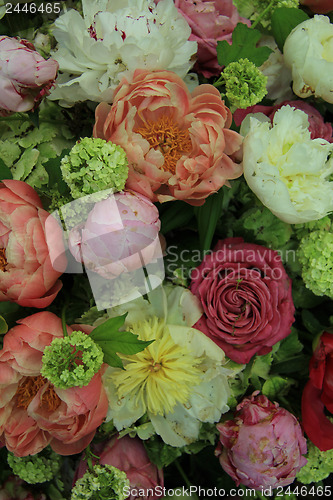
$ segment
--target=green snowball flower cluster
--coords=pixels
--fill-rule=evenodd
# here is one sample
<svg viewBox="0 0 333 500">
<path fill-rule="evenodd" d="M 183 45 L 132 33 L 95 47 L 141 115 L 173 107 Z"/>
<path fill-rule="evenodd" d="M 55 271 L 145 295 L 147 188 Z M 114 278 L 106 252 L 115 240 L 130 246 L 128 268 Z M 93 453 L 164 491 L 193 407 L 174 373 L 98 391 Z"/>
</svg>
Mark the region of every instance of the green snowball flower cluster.
<svg viewBox="0 0 333 500">
<path fill-rule="evenodd" d="M 297 254 L 302 268 L 302 277 L 305 284 L 314 294 L 319 296 L 326 295 L 333 299 L 333 232 L 324 230 L 311 231 L 307 236 L 302 238 Z"/>
<path fill-rule="evenodd" d="M 121 147 L 99 138 L 91 138 L 85 137 L 77 142 L 68 154 L 61 160 L 61 169 L 64 180 L 70 188 L 71 194 L 74 199 L 100 191 L 110 189 L 114 192 L 123 191 L 128 175 L 128 163 L 125 152 Z"/>
<path fill-rule="evenodd" d="M 306 465 L 300 469 L 297 475 L 297 480 L 304 484 L 308 484 L 313 482 L 317 482 L 321 481 L 329 476 L 333 471 L 333 449 L 326 451 L 322 451 L 318 449 L 315 445 L 308 441 L 308 452 L 306 457 L 308 461 Z"/>
<path fill-rule="evenodd" d="M 57 388 L 66 389 L 72 387 L 82 387 L 88 385 L 93 376 L 99 371 L 103 362 L 103 351 L 88 335 L 80 331 L 75 331 L 69 337 L 59 338 L 55 338 L 50 345 L 45 347 L 42 359 L 42 367 L 41 372 L 42 376 L 46 378 Z"/>
<path fill-rule="evenodd" d="M 238 108 L 246 108 L 254 105 L 261 101 L 267 93 L 266 85 L 267 83 L 267 78 L 256 66 L 256 65 L 245 58 L 227 65 L 222 74 L 225 82 L 226 90 L 226 97 L 229 99 L 230 103 Z"/>
<path fill-rule="evenodd" d="M 72 490 L 71 500 L 86 500 L 90 499 L 95 500 L 123 500 L 128 497 L 129 482 L 127 478 L 126 473 L 110 465 L 94 465 L 91 472 L 88 470 L 83 477 L 77 480 Z"/>
<path fill-rule="evenodd" d="M 58 473 L 61 465 L 61 457 L 50 449 L 45 449 L 41 454 L 31 455 L 24 457 L 18 457 L 9 451 L 7 459 L 8 463 L 14 474 L 18 476 L 27 483 L 34 484 L 49 481 Z"/>
<path fill-rule="evenodd" d="M 310 232 L 315 231 L 329 231 L 333 229 L 333 225 L 331 220 L 329 216 L 326 216 L 320 219 L 301 224 L 295 224 L 293 228 L 296 236 L 300 241 L 304 237 L 306 237 Z"/>
</svg>

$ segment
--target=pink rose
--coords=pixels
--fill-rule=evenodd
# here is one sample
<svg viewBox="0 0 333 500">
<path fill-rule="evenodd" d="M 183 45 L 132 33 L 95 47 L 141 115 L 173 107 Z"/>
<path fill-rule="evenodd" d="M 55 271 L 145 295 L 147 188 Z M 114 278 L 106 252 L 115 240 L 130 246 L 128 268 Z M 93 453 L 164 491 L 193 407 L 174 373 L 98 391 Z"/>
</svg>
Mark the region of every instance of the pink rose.
<svg viewBox="0 0 333 500">
<path fill-rule="evenodd" d="M 272 346 L 290 334 L 291 326 L 294 321 L 294 308 L 291 291 L 291 281 L 287 275 L 277 252 L 259 245 L 244 243 L 242 238 L 229 238 L 218 242 L 212 254 L 206 256 L 200 266 L 192 271 L 191 292 L 198 297 L 202 305 L 204 313 L 194 327 L 200 330 L 215 342 L 226 354 L 230 358 L 238 363 L 248 363 L 254 354 L 264 355 L 272 350 Z"/>
<path fill-rule="evenodd" d="M 301 4 L 310 8 L 312 12 L 319 14 L 325 14 L 333 10 L 333 5 L 332 0 L 300 0 Z"/>
<path fill-rule="evenodd" d="M 250 21 L 244 18 L 240 17 L 236 8 L 231 0 L 175 0 L 175 6 L 189 24 L 192 32 L 189 40 L 198 42 L 197 61 L 194 69 L 202 74 L 207 78 L 219 75 L 222 69 L 217 60 L 217 42 L 224 40 L 231 44 L 232 38 L 232 33 L 237 24 L 241 22 L 250 26 Z M 154 0 L 157 3 L 161 0 Z"/>
<path fill-rule="evenodd" d="M 299 100 L 294 101 L 286 101 L 274 106 L 269 106 L 257 105 L 243 109 L 237 109 L 233 115 L 236 126 L 240 126 L 245 117 L 250 113 L 263 113 L 271 119 L 272 125 L 275 113 L 283 106 L 287 105 L 305 112 L 308 116 L 309 126 L 309 130 L 311 134 L 311 139 L 322 138 L 329 142 L 333 142 L 332 131 L 332 126 L 329 122 L 325 122 L 318 110 L 306 102 Z"/>
<path fill-rule="evenodd" d="M 111 279 L 125 272 L 141 268 L 143 261 L 147 264 L 156 256 L 160 247 L 159 236 L 160 222 L 158 209 L 149 199 L 132 191 L 117 193 L 106 199 L 96 203 L 82 229 L 75 228 L 70 232 L 69 239 L 70 249 L 76 260 L 85 264 L 86 268 L 94 271 L 107 279 Z"/>
<path fill-rule="evenodd" d="M 97 428 L 103 421 L 107 413 L 108 401 L 101 380 L 101 372 L 96 373 L 87 386 L 64 389 L 56 388 L 40 374 L 44 348 L 51 343 L 54 338 L 63 336 L 61 320 L 51 312 L 43 311 L 18 321 L 18 326 L 13 327 L 5 336 L 2 350 L 0 352 L 0 443 L 17 456 L 35 455 L 49 444 L 57 454 L 68 455 L 79 453 L 91 442 Z M 72 332 L 73 328 L 67 327 L 68 334 Z M 81 331 L 86 330 L 82 324 Z"/>
<path fill-rule="evenodd" d="M 45 221 L 49 217 L 49 213 L 43 210 L 41 202 L 36 192 L 30 186 L 23 182 L 15 180 L 3 180 L 0 184 L 0 301 L 11 301 L 25 307 L 43 308 L 48 306 L 55 298 L 62 286 L 58 278 L 62 273 L 54 270 L 51 263 L 45 236 Z M 49 218 L 48 222 L 52 235 L 53 246 L 63 257 L 59 259 L 58 268 L 64 271 L 66 267 L 66 260 L 63 246 L 62 231 L 55 219 Z"/>
<path fill-rule="evenodd" d="M 230 110 L 225 106 L 217 89 L 210 85 L 200 85 L 190 94 L 183 80 L 174 73 L 169 71 L 149 72 L 137 69 L 131 83 L 124 78 L 116 90 L 113 105 L 102 103 L 96 107 L 96 122 L 93 135 L 124 147 L 129 163 L 129 174 L 126 187 L 147 196 L 151 201 L 163 202 L 175 199 L 183 200 L 193 205 L 202 205 L 206 197 L 218 190 L 231 179 L 239 177 L 242 173 L 242 167 L 233 160 L 232 156 L 240 150 L 242 139 L 240 135 L 229 129 L 232 119 Z"/>
<path fill-rule="evenodd" d="M 48 95 L 51 88 L 57 75 L 58 63 L 53 59 L 45 60 L 34 48 L 33 44 L 25 40 L 20 40 L 1 35 L 0 40 L 0 115 L 5 116 L 11 112 L 25 112 L 33 109 L 39 104 L 44 95 Z"/>
<path fill-rule="evenodd" d="M 139 438 L 131 438 L 127 436 L 120 438 L 116 435 L 111 440 L 104 444 L 101 443 L 94 448 L 94 453 L 100 456 L 99 464 L 113 466 L 125 472 L 130 483 L 130 488 L 134 490 L 144 489 L 149 490 L 159 487 L 156 491 L 156 495 L 149 494 L 139 497 L 145 500 L 155 500 L 160 497 L 159 490 L 163 491 L 164 483 L 163 471 L 158 469 L 155 465 L 150 462 L 146 451 L 142 442 Z M 75 477 L 75 481 L 83 476 L 87 469 L 87 465 L 85 461 L 81 461 Z M 139 496 L 132 494 L 127 499 L 134 500 Z"/>
<path fill-rule="evenodd" d="M 302 456 L 307 453 L 307 445 L 300 426 L 295 416 L 277 404 L 269 401 L 266 396 L 258 395 L 258 390 L 249 398 L 245 398 L 238 406 L 233 419 L 217 425 L 220 435 L 220 441 L 215 453 L 219 458 L 222 468 L 230 475 L 237 485 L 242 484 L 250 488 L 256 489 L 283 486 L 287 486 L 293 482 L 298 472 L 307 462 L 306 458 Z"/>
</svg>

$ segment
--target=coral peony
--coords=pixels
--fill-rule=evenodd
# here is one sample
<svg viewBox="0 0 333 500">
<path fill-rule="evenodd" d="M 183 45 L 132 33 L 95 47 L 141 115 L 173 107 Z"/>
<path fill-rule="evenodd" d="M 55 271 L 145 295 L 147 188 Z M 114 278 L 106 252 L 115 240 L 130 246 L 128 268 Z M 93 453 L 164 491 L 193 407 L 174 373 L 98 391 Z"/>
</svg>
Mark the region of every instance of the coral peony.
<svg viewBox="0 0 333 500">
<path fill-rule="evenodd" d="M 292 324 L 294 320 L 294 308 L 291 292 L 291 282 L 286 273 L 277 252 L 259 245 L 244 243 L 242 238 L 230 238 L 219 242 L 212 253 L 206 256 L 198 268 L 194 269 L 192 273 L 191 291 L 198 297 L 202 305 L 204 313 L 194 326 L 203 332 L 225 351 L 226 355 L 238 363 L 247 363 L 254 354 L 265 354 L 271 351 L 273 345 L 290 334 Z"/>
<path fill-rule="evenodd" d="M 184 82 L 174 73 L 168 71 L 152 72 L 136 70 L 131 83 L 124 79 L 116 90 L 113 105 L 102 103 L 96 108 L 96 123 L 94 129 L 94 135 L 122 146 L 126 153 L 129 163 L 129 175 L 126 187 L 141 193 L 153 201 L 165 202 L 174 199 L 184 200 L 193 205 L 202 205 L 206 197 L 220 189 L 228 180 L 240 177 L 243 168 L 231 158 L 240 148 L 242 140 L 239 134 L 229 129 L 232 119 L 230 111 L 224 104 L 217 89 L 210 85 L 199 85 L 191 95 Z"/>
<path fill-rule="evenodd" d="M 57 74 L 58 64 L 54 59 L 45 60 L 34 48 L 33 44 L 25 40 L 19 40 L 5 36 L 0 36 L 0 115 L 5 116 L 11 112 L 25 112 L 31 110 L 36 107 L 44 96 L 49 94 Z"/>
<path fill-rule="evenodd" d="M 305 386 L 302 397 L 302 421 L 304 429 L 308 437 L 320 450 L 325 451 L 333 448 L 333 423 L 327 418 L 328 413 L 333 414 L 333 388 L 332 384 L 333 364 L 333 334 L 325 332 L 321 335 L 319 343 L 315 350 L 309 366 L 309 375 L 310 379 Z"/>
<path fill-rule="evenodd" d="M 44 348 L 51 344 L 52 340 L 63 335 L 61 320 L 51 312 L 43 311 L 18 321 L 18 325 L 12 328 L 5 336 L 3 348 L 0 352 L 0 443 L 17 456 L 25 456 L 38 453 L 49 444 L 55 452 L 64 455 L 79 453 L 91 442 L 97 427 L 101 424 L 107 413 L 107 397 L 102 385 L 100 372 L 95 375 L 87 386 L 61 389 L 55 387 L 41 375 L 42 359 Z M 72 328 L 67 327 L 68 334 L 72 332 Z"/>
<path fill-rule="evenodd" d="M 157 466 L 151 463 L 142 441 L 138 438 L 131 438 L 127 435 L 121 438 L 116 435 L 107 442 L 98 444 L 93 450 L 100 458 L 99 463 L 102 465 L 111 465 L 125 472 L 130 483 L 130 487 L 128 487 L 128 500 L 134 500 L 139 496 L 135 493 L 142 493 L 145 489 L 145 495 L 138 495 L 144 500 L 154 500 L 159 497 L 158 492 L 163 490 L 164 482 L 163 471 L 158 469 Z M 74 481 L 82 477 L 87 469 L 87 465 L 85 461 L 81 461 L 75 475 Z M 149 493 L 157 487 L 156 495 Z"/>
<path fill-rule="evenodd" d="M 286 486 L 293 482 L 297 473 L 307 462 L 303 456 L 307 451 L 306 441 L 296 417 L 277 404 L 269 401 L 266 397 L 255 392 L 250 398 L 246 398 L 237 406 L 237 410 L 233 419 L 217 425 L 220 435 L 220 441 L 215 453 L 219 458 L 222 468 L 231 476 L 238 486 L 242 484 L 250 488 L 258 489 L 271 487 Z"/>
<path fill-rule="evenodd" d="M 207 78 L 219 75 L 222 69 L 218 63 L 216 50 L 218 41 L 226 40 L 231 43 L 233 30 L 239 22 L 245 23 L 249 26 L 252 24 L 247 19 L 240 17 L 236 8 L 233 4 L 232 0 L 175 0 L 175 6 L 185 19 L 191 28 L 192 33 L 189 39 L 198 42 L 197 61 L 194 68 L 201 73 Z M 155 0 L 156 4 L 162 0 Z"/>
<path fill-rule="evenodd" d="M 262 113 L 269 117 L 273 125 L 274 114 L 282 107 L 288 105 L 295 109 L 299 109 L 307 114 L 309 125 L 308 129 L 309 129 L 311 135 L 311 139 L 322 138 L 329 142 L 333 142 L 332 131 L 332 126 L 330 122 L 325 122 L 323 117 L 318 110 L 306 102 L 299 100 L 293 101 L 284 101 L 274 106 L 269 106 L 257 105 L 249 107 L 246 109 L 237 109 L 233 115 L 236 126 L 240 126 L 245 117 L 249 114 Z"/>
<path fill-rule="evenodd" d="M 63 273 L 54 270 L 51 263 L 45 237 L 45 222 L 49 215 L 42 207 L 41 202 L 37 194 L 30 186 L 23 182 L 14 180 L 3 180 L 0 184 L 0 302 L 5 301 L 15 302 L 22 306 L 42 308 L 47 307 L 54 299 L 63 285 L 57 278 Z M 64 251 L 62 241 L 61 230 L 56 221 L 50 218 L 48 222 L 52 235 L 52 245 L 61 255 Z M 58 269 L 65 270 L 66 266 L 66 259 L 64 255 L 59 261 Z"/>
</svg>

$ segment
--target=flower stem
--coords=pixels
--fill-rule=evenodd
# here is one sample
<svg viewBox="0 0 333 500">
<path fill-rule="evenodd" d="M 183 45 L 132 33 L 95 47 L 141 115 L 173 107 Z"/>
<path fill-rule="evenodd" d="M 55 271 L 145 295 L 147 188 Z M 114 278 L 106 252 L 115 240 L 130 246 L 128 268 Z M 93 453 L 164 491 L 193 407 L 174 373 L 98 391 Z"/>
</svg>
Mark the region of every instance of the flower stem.
<svg viewBox="0 0 333 500">
<path fill-rule="evenodd" d="M 189 480 L 186 474 L 181 466 L 178 461 L 179 460 L 175 460 L 174 463 L 176 466 L 176 467 L 184 481 L 187 487 L 188 488 L 190 489 L 193 485 Z M 199 498 L 197 494 L 194 493 L 190 495 L 197 500 L 199 500 Z"/>
<path fill-rule="evenodd" d="M 66 310 L 68 305 L 66 302 L 62 309 L 61 317 L 63 333 L 64 337 L 68 337 L 67 327 L 66 322 Z"/>
<path fill-rule="evenodd" d="M 276 0 L 271 0 L 271 2 L 269 4 L 262 12 L 256 20 L 251 26 L 251 28 L 255 28 L 265 15 L 271 8 L 274 4 L 274 1 Z"/>
</svg>

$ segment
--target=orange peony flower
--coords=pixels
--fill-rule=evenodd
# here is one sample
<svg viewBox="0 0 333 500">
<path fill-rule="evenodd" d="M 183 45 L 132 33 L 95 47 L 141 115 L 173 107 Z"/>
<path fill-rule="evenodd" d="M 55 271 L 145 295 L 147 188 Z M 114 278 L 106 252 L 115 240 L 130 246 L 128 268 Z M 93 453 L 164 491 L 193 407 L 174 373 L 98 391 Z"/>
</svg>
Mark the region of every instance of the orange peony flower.
<svg viewBox="0 0 333 500">
<path fill-rule="evenodd" d="M 112 106 L 106 103 L 99 104 L 96 109 L 96 122 L 93 135 L 124 147 L 129 163 L 129 173 L 126 188 L 135 190 L 155 202 L 164 202 L 176 199 L 182 200 L 199 207 L 209 195 L 217 191 L 231 179 L 239 177 L 242 173 L 242 166 L 236 161 L 236 155 L 240 150 L 242 139 L 238 133 L 229 129 L 232 119 L 231 113 L 222 100 L 220 94 L 216 88 L 209 84 L 199 85 L 191 95 L 183 80 L 174 73 L 169 71 L 150 72 L 136 69 L 131 83 L 124 78 L 116 90 Z"/>
</svg>

